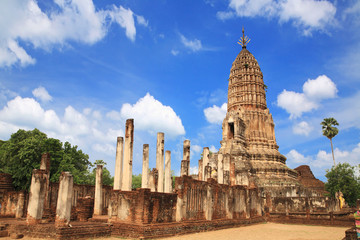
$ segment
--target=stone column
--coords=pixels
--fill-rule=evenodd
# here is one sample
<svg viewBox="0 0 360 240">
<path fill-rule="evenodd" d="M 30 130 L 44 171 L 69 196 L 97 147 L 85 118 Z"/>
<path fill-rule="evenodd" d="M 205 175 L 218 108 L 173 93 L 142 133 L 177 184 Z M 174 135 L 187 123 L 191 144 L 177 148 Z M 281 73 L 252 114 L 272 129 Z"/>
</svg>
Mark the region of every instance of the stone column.
<svg viewBox="0 0 360 240">
<path fill-rule="evenodd" d="M 224 171 L 223 166 L 223 155 L 219 153 L 218 156 L 218 166 L 217 171 L 218 177 L 217 175 L 218 182 L 219 184 L 223 184 L 224 183 L 224 179 L 223 175 Z"/>
<path fill-rule="evenodd" d="M 17 205 L 16 207 L 15 218 L 22 218 L 23 216 L 25 200 L 24 193 L 22 190 L 20 193 L 19 191 Z"/>
<path fill-rule="evenodd" d="M 154 169 L 150 172 L 149 179 L 149 186 L 152 192 L 157 192 L 158 180 L 158 172 L 156 168 L 152 168 Z"/>
<path fill-rule="evenodd" d="M 50 153 L 46 153 L 42 154 L 42 155 L 40 167 L 41 171 L 42 170 L 50 171 Z"/>
<path fill-rule="evenodd" d="M 182 160 L 181 163 L 180 176 L 184 176 L 184 175 L 188 176 L 189 164 L 190 163 L 186 160 Z"/>
<path fill-rule="evenodd" d="M 160 132 L 158 133 L 157 134 L 157 142 L 156 161 L 156 167 L 158 171 L 158 184 L 157 191 L 160 192 L 164 192 L 164 133 Z"/>
<path fill-rule="evenodd" d="M 71 210 L 72 206 L 73 188 L 73 176 L 69 173 L 71 172 L 62 172 L 59 179 L 59 186 L 57 203 L 55 224 L 58 225 L 66 225 L 70 222 Z"/>
<path fill-rule="evenodd" d="M 171 171 L 171 151 L 166 151 L 165 154 L 165 174 L 164 191 L 166 193 L 171 193 L 172 186 Z"/>
<path fill-rule="evenodd" d="M 131 191 L 132 187 L 132 171 L 133 151 L 133 140 L 134 124 L 134 120 L 132 119 L 128 119 L 126 120 L 125 139 L 124 156 L 123 169 L 122 190 L 125 191 Z"/>
<path fill-rule="evenodd" d="M 209 161 L 209 149 L 208 147 L 204 147 L 203 150 L 203 171 L 202 169 L 203 174 L 205 177 L 205 167 L 208 165 Z M 206 179 L 204 176 L 204 178 L 203 181 L 206 181 Z"/>
<path fill-rule="evenodd" d="M 29 196 L 29 200 L 27 212 L 27 223 L 30 224 L 35 224 L 40 222 L 42 218 L 43 214 L 45 197 L 46 193 L 47 173 L 45 170 L 42 170 L 34 169 L 32 173 L 32 177 Z"/>
<path fill-rule="evenodd" d="M 143 157 L 142 174 L 142 183 L 141 188 L 149 188 L 149 183 L 148 185 L 149 177 L 149 144 L 144 144 L 143 147 Z"/>
<path fill-rule="evenodd" d="M 198 180 L 201 181 L 203 180 L 203 160 L 201 159 L 197 162 L 199 162 L 198 171 Z"/>
<path fill-rule="evenodd" d="M 95 190 L 94 209 L 94 215 L 102 215 L 103 206 L 102 191 L 102 178 L 103 166 L 101 165 L 97 165 L 96 171 Z"/>
<path fill-rule="evenodd" d="M 123 137 L 117 137 L 116 157 L 115 167 L 114 184 L 113 190 L 121 190 L 122 182 L 122 176 L 123 158 Z"/>
<path fill-rule="evenodd" d="M 191 173 L 189 172 L 190 166 L 190 140 L 184 140 L 183 147 L 183 160 L 186 160 L 188 162 L 187 165 L 187 170 L 186 174 L 187 176 Z"/>
<path fill-rule="evenodd" d="M 229 171 L 226 171 L 225 169 L 223 179 L 224 182 L 222 183 L 229 185 L 230 183 L 230 175 Z"/>
<path fill-rule="evenodd" d="M 49 194 L 50 194 L 49 190 L 50 180 L 50 154 L 49 152 L 47 153 L 43 153 L 42 155 L 40 167 L 40 170 L 45 170 L 46 172 L 47 178 L 45 186 L 45 194 L 44 205 L 44 209 L 46 209 L 50 207 L 50 198 Z"/>
<path fill-rule="evenodd" d="M 205 188 L 207 189 L 205 200 L 206 199 L 204 203 L 205 207 L 205 219 L 208 220 L 212 220 L 213 210 L 213 205 L 212 196 L 213 192 L 211 187 L 209 185 Z M 208 166 L 208 167 L 212 168 L 209 166 Z"/>
<path fill-rule="evenodd" d="M 211 178 L 211 170 L 212 170 L 211 166 L 206 166 L 205 168 L 204 177 L 204 181 L 207 181 L 208 178 Z"/>
</svg>

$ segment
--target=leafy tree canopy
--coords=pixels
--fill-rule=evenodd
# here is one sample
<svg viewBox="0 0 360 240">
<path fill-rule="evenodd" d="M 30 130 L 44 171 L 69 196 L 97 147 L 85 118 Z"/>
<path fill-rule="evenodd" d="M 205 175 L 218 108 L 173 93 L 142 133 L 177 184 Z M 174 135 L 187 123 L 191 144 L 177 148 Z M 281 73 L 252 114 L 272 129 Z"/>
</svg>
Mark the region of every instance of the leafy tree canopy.
<svg viewBox="0 0 360 240">
<path fill-rule="evenodd" d="M 339 124 L 336 119 L 332 118 L 325 118 L 321 123 L 322 127 L 323 135 L 330 139 L 331 139 L 337 135 L 339 131 L 337 127 L 335 126 L 339 126 Z"/>
<path fill-rule="evenodd" d="M 336 192 L 340 191 L 342 192 L 347 203 L 351 206 L 356 206 L 356 200 L 360 198 L 360 177 L 355 174 L 356 168 L 352 166 L 347 163 L 341 163 L 335 166 L 334 166 L 329 170 L 327 170 L 326 176 L 328 181 L 325 184 L 325 189 L 334 197 Z"/>
<path fill-rule="evenodd" d="M 12 134 L 9 140 L 0 142 L 0 172 L 12 174 L 14 186 L 18 189 L 29 189 L 33 169 L 39 169 L 41 160 L 41 155 L 49 151 L 51 158 L 50 170 L 51 182 L 57 182 L 62 171 L 70 171 L 74 177 L 74 182 L 78 184 L 85 184 L 89 182 L 89 170 L 92 165 L 88 155 L 77 149 L 77 146 L 73 146 L 68 142 L 62 143 L 60 140 L 52 138 L 48 138 L 46 134 L 36 129 L 31 131 L 19 130 L 16 133 Z"/>
<path fill-rule="evenodd" d="M 98 165 L 103 165 L 103 173 L 102 177 L 103 185 L 113 186 L 114 179 L 111 175 L 109 171 L 105 166 L 107 164 L 105 161 L 101 160 L 96 160 L 94 163 L 95 166 Z M 86 184 L 95 185 L 96 175 L 96 166 L 91 172 L 88 177 L 87 180 Z"/>
</svg>

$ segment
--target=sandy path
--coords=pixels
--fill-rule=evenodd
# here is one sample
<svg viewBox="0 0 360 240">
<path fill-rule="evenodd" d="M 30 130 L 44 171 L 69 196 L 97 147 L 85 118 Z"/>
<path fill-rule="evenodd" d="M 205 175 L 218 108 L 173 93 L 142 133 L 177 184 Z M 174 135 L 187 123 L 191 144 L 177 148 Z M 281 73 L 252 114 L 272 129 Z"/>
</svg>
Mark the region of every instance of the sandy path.
<svg viewBox="0 0 360 240">
<path fill-rule="evenodd" d="M 168 238 L 166 240 L 172 239 L 177 240 L 188 240 L 192 239 L 201 240 L 216 240 L 214 239 L 229 240 L 243 239 L 250 240 L 340 240 L 345 237 L 345 232 L 349 227 L 328 227 L 318 226 L 298 225 L 284 224 L 266 223 L 254 225 L 208 232 L 199 233 Z"/>
<path fill-rule="evenodd" d="M 213 231 L 177 236 L 166 238 L 161 238 L 161 240 L 195 240 L 235 240 L 239 239 L 244 240 L 342 240 L 345 236 L 345 232 L 349 227 L 329 227 L 319 226 L 297 225 L 286 224 L 266 223 L 247 226 L 214 231 Z M 124 238 L 116 237 L 110 237 L 106 238 L 95 238 L 95 240 L 118 240 Z M 23 240 L 41 240 L 39 239 L 24 237 Z M 0 238 L 5 240 L 11 238 Z"/>
</svg>

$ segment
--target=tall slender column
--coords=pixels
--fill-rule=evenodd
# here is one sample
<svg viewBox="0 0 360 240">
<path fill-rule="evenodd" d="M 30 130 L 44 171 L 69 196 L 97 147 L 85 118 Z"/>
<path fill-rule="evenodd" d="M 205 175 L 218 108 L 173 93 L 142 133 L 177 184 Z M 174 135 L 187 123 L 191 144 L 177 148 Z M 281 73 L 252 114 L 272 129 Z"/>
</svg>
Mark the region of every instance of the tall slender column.
<svg viewBox="0 0 360 240">
<path fill-rule="evenodd" d="M 218 154 L 218 170 L 217 168 L 218 176 L 218 182 L 219 184 L 223 184 L 224 182 L 224 176 L 223 178 L 224 174 L 223 161 L 223 156 L 222 154 Z"/>
<path fill-rule="evenodd" d="M 209 161 L 209 149 L 208 147 L 204 147 L 203 150 L 203 167 L 202 172 L 204 177 L 203 180 L 204 181 L 208 180 L 205 177 L 205 167 L 208 165 Z"/>
<path fill-rule="evenodd" d="M 149 179 L 149 144 L 144 144 L 143 147 L 143 157 L 142 174 L 142 184 L 141 188 L 149 188 L 149 183 L 148 185 Z"/>
<path fill-rule="evenodd" d="M 189 165 L 188 167 L 189 163 L 189 162 L 185 160 L 182 160 L 181 163 L 180 176 L 184 176 L 184 175 L 188 176 L 188 171 Z"/>
<path fill-rule="evenodd" d="M 103 166 L 101 165 L 97 165 L 96 170 L 95 189 L 94 209 L 94 215 L 102 215 L 103 204 L 102 193 L 102 182 Z"/>
<path fill-rule="evenodd" d="M 157 142 L 156 161 L 156 167 L 158 171 L 158 186 L 157 191 L 160 192 L 164 192 L 164 133 L 160 132 L 158 133 L 157 134 Z"/>
<path fill-rule="evenodd" d="M 57 203 L 56 214 L 56 219 L 55 221 L 56 225 L 65 225 L 69 223 L 70 222 L 71 210 L 72 206 L 73 188 L 73 176 L 69 173 L 71 172 L 62 172 L 59 179 L 59 186 Z"/>
<path fill-rule="evenodd" d="M 134 120 L 132 119 L 127 119 L 126 122 L 125 137 L 124 156 L 123 169 L 122 188 L 120 188 L 124 191 L 131 191 L 132 187 L 132 171 L 133 151 L 133 140 L 134 124 Z"/>
<path fill-rule="evenodd" d="M 122 185 L 122 176 L 123 158 L 123 137 L 117 137 L 116 157 L 115 166 L 114 185 L 113 189 L 116 190 L 120 190 Z"/>
<path fill-rule="evenodd" d="M 50 181 L 50 160 L 51 160 L 49 151 L 48 153 L 43 153 L 41 159 L 40 170 L 45 170 L 46 172 L 46 176 L 45 193 L 44 205 L 44 209 L 46 209 L 50 207 L 50 193 L 49 189 Z"/>
<path fill-rule="evenodd" d="M 183 147 L 183 160 L 186 160 L 188 162 L 187 167 L 187 171 L 186 175 L 188 175 L 191 173 L 189 172 L 190 166 L 190 140 L 184 140 Z"/>
<path fill-rule="evenodd" d="M 165 154 L 165 177 L 164 192 L 166 193 L 170 193 L 171 191 L 172 186 L 171 175 L 171 151 L 166 151 Z"/>
<path fill-rule="evenodd" d="M 156 168 L 152 168 L 154 169 L 150 172 L 149 179 L 149 186 L 152 192 L 157 192 L 158 174 L 158 172 Z"/>
<path fill-rule="evenodd" d="M 203 179 L 203 159 L 201 159 L 197 162 L 199 163 L 198 170 L 198 180 L 202 181 Z"/>
<path fill-rule="evenodd" d="M 206 166 L 204 170 L 204 181 L 207 181 L 208 178 L 211 178 L 211 170 L 212 170 L 211 166 Z"/>
</svg>

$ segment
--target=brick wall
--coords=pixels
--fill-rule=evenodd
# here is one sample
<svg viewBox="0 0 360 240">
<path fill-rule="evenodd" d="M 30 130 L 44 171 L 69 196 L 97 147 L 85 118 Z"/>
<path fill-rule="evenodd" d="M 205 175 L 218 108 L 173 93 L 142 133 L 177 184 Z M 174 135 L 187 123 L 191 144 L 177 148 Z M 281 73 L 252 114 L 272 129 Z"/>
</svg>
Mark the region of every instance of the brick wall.
<svg viewBox="0 0 360 240">
<path fill-rule="evenodd" d="M 151 192 L 150 189 L 137 189 L 134 191 L 124 191 L 116 190 L 112 192 L 109 208 L 109 216 L 111 216 L 111 222 L 118 221 L 129 223 L 143 224 L 158 223 L 171 222 L 175 220 L 176 194 L 171 193 L 167 193 Z"/>
</svg>

